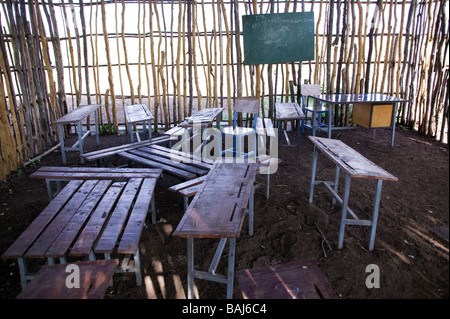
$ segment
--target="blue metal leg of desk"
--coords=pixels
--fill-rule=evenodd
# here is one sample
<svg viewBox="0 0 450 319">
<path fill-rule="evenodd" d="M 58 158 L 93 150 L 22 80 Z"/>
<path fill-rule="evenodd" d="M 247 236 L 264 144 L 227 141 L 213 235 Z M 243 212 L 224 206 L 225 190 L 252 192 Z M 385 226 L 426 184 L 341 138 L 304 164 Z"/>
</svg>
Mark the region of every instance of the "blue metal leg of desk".
<svg viewBox="0 0 450 319">
<path fill-rule="evenodd" d="M 393 112 L 391 123 L 391 127 L 392 131 L 391 136 L 391 146 L 394 146 L 395 128 L 395 122 L 397 111 L 397 103 L 394 103 Z"/>
<path fill-rule="evenodd" d="M 233 293 L 234 276 L 235 256 L 236 238 L 222 238 L 216 251 L 208 271 L 194 270 L 194 239 L 191 237 L 187 237 L 187 259 L 188 277 L 187 281 L 188 287 L 188 299 L 194 299 L 194 280 L 195 278 L 207 280 L 225 284 L 227 285 L 227 299 L 232 299 Z M 215 274 L 216 269 L 221 257 L 224 248 L 227 241 L 229 242 L 228 265 L 227 276 Z"/>
<path fill-rule="evenodd" d="M 316 171 L 318 155 L 318 151 L 315 145 L 314 147 L 313 156 L 312 167 L 311 180 L 310 184 L 309 203 L 312 203 L 313 201 L 314 188 L 315 184 Z"/>
<path fill-rule="evenodd" d="M 348 208 L 348 202 L 350 190 L 350 185 L 351 177 L 349 174 L 345 174 L 344 195 L 343 194 L 342 205 L 342 210 L 340 227 L 339 234 L 338 243 L 338 247 L 340 250 L 343 246 L 344 235 L 346 222 L 347 218 Z"/>
<path fill-rule="evenodd" d="M 65 147 L 64 141 L 64 137 L 63 133 L 62 124 L 58 124 L 58 129 L 60 142 L 62 157 L 62 162 L 65 166 L 66 162 Z"/>
<path fill-rule="evenodd" d="M 188 299 L 193 299 L 194 297 L 194 245 L 193 241 L 194 239 L 189 237 L 188 239 L 187 237 L 187 264 L 188 276 L 187 280 L 188 288 Z"/>
<path fill-rule="evenodd" d="M 383 180 L 379 179 L 377 181 L 374 198 L 374 205 L 372 217 L 372 224 L 370 236 L 369 241 L 369 250 L 372 251 L 374 247 L 375 236 L 377 224 L 380 202 L 382 186 L 382 181 Z"/>
</svg>

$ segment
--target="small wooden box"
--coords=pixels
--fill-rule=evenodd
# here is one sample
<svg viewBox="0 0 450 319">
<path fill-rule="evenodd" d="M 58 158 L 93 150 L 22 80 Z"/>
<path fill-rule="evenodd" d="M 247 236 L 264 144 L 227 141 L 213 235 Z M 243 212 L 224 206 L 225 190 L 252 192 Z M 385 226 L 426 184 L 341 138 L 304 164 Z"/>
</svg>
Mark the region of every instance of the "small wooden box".
<svg viewBox="0 0 450 319">
<path fill-rule="evenodd" d="M 353 124 L 361 126 L 369 129 L 374 128 L 382 128 L 391 127 L 392 121 L 392 115 L 394 107 L 392 104 L 379 104 L 364 103 L 353 105 Z"/>
</svg>

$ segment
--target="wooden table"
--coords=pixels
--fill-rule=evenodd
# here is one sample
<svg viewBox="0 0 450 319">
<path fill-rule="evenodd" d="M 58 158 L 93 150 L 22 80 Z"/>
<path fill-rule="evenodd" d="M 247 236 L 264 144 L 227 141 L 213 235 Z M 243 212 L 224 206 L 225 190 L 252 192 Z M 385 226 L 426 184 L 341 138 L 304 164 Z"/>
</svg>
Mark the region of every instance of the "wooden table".
<svg viewBox="0 0 450 319">
<path fill-rule="evenodd" d="M 324 103 L 328 108 L 328 125 L 327 130 L 328 138 L 331 138 L 331 130 L 355 128 L 353 127 L 332 127 L 332 106 L 334 105 L 353 104 L 353 116 L 355 121 L 355 114 L 357 119 L 355 124 L 358 124 L 358 119 L 361 123 L 366 121 L 369 125 L 363 124 L 368 128 L 372 129 L 386 127 L 390 127 L 392 131 L 391 136 L 391 146 L 394 146 L 395 126 L 395 122 L 398 105 L 396 104 L 403 102 L 407 102 L 408 100 L 382 94 L 373 93 L 371 94 L 331 94 L 311 95 L 310 97 Z M 371 121 L 368 119 L 373 119 L 373 115 L 378 116 L 383 120 L 377 125 L 373 126 Z M 313 135 L 316 129 L 321 130 L 321 128 L 317 127 L 313 131 Z M 361 107 L 361 111 L 357 109 Z"/>
<path fill-rule="evenodd" d="M 134 133 L 139 143 L 141 141 L 138 129 L 135 132 L 132 127 L 141 122 L 143 123 L 143 127 L 144 137 L 147 133 L 147 126 L 148 128 L 149 139 L 151 139 L 152 135 L 151 122 L 154 118 L 153 114 L 149 110 L 147 105 L 143 104 L 136 104 L 132 105 L 127 105 L 124 107 L 126 116 L 128 135 L 129 135 L 130 143 L 134 143 Z"/>
<path fill-rule="evenodd" d="M 99 134 L 100 134 L 98 122 L 98 109 L 102 104 L 94 104 L 90 105 L 79 106 L 75 109 L 55 121 L 54 124 L 58 124 L 58 129 L 61 148 L 62 156 L 62 163 L 66 165 L 66 152 L 71 151 L 79 151 L 81 156 L 83 153 L 83 142 L 85 138 L 93 133 L 95 133 L 97 145 L 99 145 Z M 63 129 L 63 125 L 72 123 L 76 123 L 77 126 L 78 140 L 73 146 L 69 148 L 65 147 Z M 82 126 L 82 121 L 92 114 L 94 112 L 95 126 L 95 131 L 90 130 L 83 131 Z M 81 157 L 81 163 L 85 163 L 83 157 Z"/>
<path fill-rule="evenodd" d="M 122 182 L 115 182 L 107 179 L 71 180 L 6 251 L 2 256 L 3 259 L 18 259 L 22 287 L 26 287 L 27 283 L 33 276 L 27 272 L 26 260 L 30 258 L 47 258 L 49 264 L 53 264 L 56 257 L 62 263 L 66 263 L 66 257 L 96 259 L 95 254 L 103 254 L 106 259 L 110 259 L 113 252 L 125 256 L 124 260 L 129 260 L 129 256 L 133 257 L 132 263 L 126 265 L 122 263 L 121 268 L 126 267 L 128 271 L 135 272 L 137 285 L 141 284 L 140 264 L 138 247 L 140 238 L 149 210 L 154 214 L 155 210 L 154 190 L 157 178 L 138 178 L 134 177 Z"/>
<path fill-rule="evenodd" d="M 189 206 L 172 236 L 187 238 L 188 276 L 188 298 L 194 298 L 194 278 L 203 279 L 227 284 L 227 298 L 232 298 L 233 291 L 234 269 L 236 239 L 240 234 L 246 212 L 248 206 L 250 235 L 253 233 L 253 204 L 254 186 L 256 171 L 256 163 L 228 163 L 216 162 L 208 174 Z M 194 270 L 194 238 L 218 238 L 220 242 L 208 271 Z M 227 240 L 229 240 L 228 267 L 227 275 L 219 275 L 215 273 Z"/>
<path fill-rule="evenodd" d="M 369 250 L 373 250 L 381 195 L 382 185 L 382 180 L 393 181 L 399 180 L 394 176 L 375 164 L 339 140 L 308 136 L 314 145 L 314 149 L 309 199 L 312 204 L 315 185 L 323 185 L 331 193 L 333 197 L 342 207 L 340 227 L 338 242 L 338 248 L 341 249 L 343 245 L 344 233 L 346 225 L 354 225 L 367 226 L 371 227 L 371 231 L 369 241 Z M 372 218 L 371 220 L 361 220 L 348 206 L 350 190 L 350 182 L 352 178 L 363 178 L 372 180 L 376 180 Z M 335 181 L 316 181 L 316 173 L 318 154 L 319 150 L 329 159 L 336 164 L 335 177 Z M 340 169 L 344 170 L 345 176 L 345 181 L 343 199 L 337 194 Z M 348 213 L 351 218 L 346 218 Z"/>
<path fill-rule="evenodd" d="M 279 132 L 279 138 L 281 138 L 281 133 L 285 133 L 284 134 L 287 144 L 284 145 L 280 143 L 279 145 L 282 147 L 296 147 L 296 157 L 297 161 L 299 160 L 300 150 L 300 140 L 301 124 L 301 120 L 305 119 L 305 115 L 302 110 L 298 103 L 275 103 L 275 108 L 276 112 L 275 119 Z M 287 130 L 282 130 L 282 122 L 291 120 L 293 128 L 295 121 L 296 131 L 296 135 L 297 141 L 296 145 L 292 145 L 287 134 Z"/>
<path fill-rule="evenodd" d="M 102 299 L 114 274 L 119 261 L 118 259 L 111 259 L 109 260 L 83 261 L 68 264 L 48 265 L 41 267 L 35 276 L 25 289 L 15 299 Z M 69 280 L 70 286 L 66 285 Z"/>
</svg>

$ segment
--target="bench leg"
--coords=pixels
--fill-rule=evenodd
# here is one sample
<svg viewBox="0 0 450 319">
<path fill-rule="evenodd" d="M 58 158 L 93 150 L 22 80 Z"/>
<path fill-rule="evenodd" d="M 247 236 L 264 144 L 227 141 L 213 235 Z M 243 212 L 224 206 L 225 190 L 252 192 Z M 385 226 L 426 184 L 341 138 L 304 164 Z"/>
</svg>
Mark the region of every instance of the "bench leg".
<svg viewBox="0 0 450 319">
<path fill-rule="evenodd" d="M 141 286 L 142 284 L 142 278 L 141 271 L 140 258 L 139 247 L 136 252 L 133 256 L 134 260 L 134 265 L 135 269 L 134 270 L 136 278 L 136 282 L 137 286 Z"/>
<path fill-rule="evenodd" d="M 227 241 L 227 238 L 221 238 L 221 239 L 217 248 L 214 256 L 210 266 L 208 270 L 209 273 L 215 274 L 215 272 L 217 268 L 219 262 L 224 249 Z"/>
<path fill-rule="evenodd" d="M 315 181 L 316 171 L 318 155 L 318 151 L 316 147 L 314 145 L 313 158 L 312 166 L 311 181 L 310 186 L 309 203 L 311 203 L 313 202 L 313 198 Z"/>
<path fill-rule="evenodd" d="M 351 178 L 350 174 L 346 173 L 345 175 L 344 196 L 343 194 L 342 211 L 341 220 L 339 233 L 338 244 L 338 249 L 341 249 L 343 246 L 344 234 L 345 230 L 346 220 L 348 209 L 348 204 L 350 189 L 350 184 Z"/>
<path fill-rule="evenodd" d="M 233 295 L 234 272 L 235 260 L 235 254 L 236 238 L 230 238 L 229 241 L 229 247 L 228 262 L 227 289 L 227 299 L 232 299 Z"/>
<path fill-rule="evenodd" d="M 64 166 L 66 163 L 65 145 L 64 142 L 63 128 L 62 124 L 58 124 L 58 129 L 60 141 L 61 152 L 62 156 L 62 162 Z"/>
<path fill-rule="evenodd" d="M 300 120 L 296 120 L 296 136 L 297 140 L 296 145 L 296 162 L 299 162 L 300 156 L 300 139 L 301 127 Z"/>
<path fill-rule="evenodd" d="M 253 185 L 250 196 L 249 203 L 249 210 L 248 208 L 249 214 L 249 235 L 252 236 L 253 236 L 254 217 L 254 194 L 255 186 Z"/>
<path fill-rule="evenodd" d="M 155 202 L 155 198 L 154 193 L 151 200 L 150 208 L 151 212 L 152 224 L 156 224 L 156 211 Z"/>
<path fill-rule="evenodd" d="M 334 190 L 337 195 L 339 181 L 340 169 L 340 168 L 337 164 L 336 167 L 335 172 L 334 189 Z M 332 204 L 334 205 L 336 202 L 336 200 L 333 196 L 332 198 Z"/>
<path fill-rule="evenodd" d="M 378 215 L 380 202 L 382 185 L 382 181 L 381 179 L 377 180 L 377 181 L 374 198 L 374 205 L 372 219 L 372 224 L 370 236 L 369 241 L 369 250 L 372 251 L 374 247 L 374 243 L 377 224 Z"/>
<path fill-rule="evenodd" d="M 18 258 L 18 263 L 19 267 L 20 277 L 22 289 L 24 289 L 27 285 L 27 277 L 28 273 L 26 264 L 26 260 L 23 258 Z"/>
<path fill-rule="evenodd" d="M 188 299 L 193 299 L 194 297 L 194 245 L 193 238 L 189 237 L 191 238 L 187 238 L 187 260 L 188 266 L 187 264 L 188 276 L 188 281 L 187 279 L 188 289 Z"/>
<path fill-rule="evenodd" d="M 99 141 L 99 137 L 100 133 L 98 119 L 98 110 L 95 110 L 94 115 L 95 122 L 96 134 L 96 141 L 98 147 L 100 143 Z"/>
</svg>

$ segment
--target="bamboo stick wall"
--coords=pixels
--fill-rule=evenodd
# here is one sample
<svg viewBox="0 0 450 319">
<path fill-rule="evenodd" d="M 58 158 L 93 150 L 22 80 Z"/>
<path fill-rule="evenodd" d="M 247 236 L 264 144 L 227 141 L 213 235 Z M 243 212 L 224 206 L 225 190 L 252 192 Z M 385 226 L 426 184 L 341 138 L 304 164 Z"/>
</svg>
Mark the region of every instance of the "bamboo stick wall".
<svg viewBox="0 0 450 319">
<path fill-rule="evenodd" d="M 389 94 L 410 99 L 399 108 L 397 122 L 446 143 L 448 132 L 448 0 L 289 0 L 208 0 L 103 0 L 99 1 L 87 0 L 2 0 L 0 11 L 0 166 L 0 178 L 4 179 L 10 172 L 18 169 L 26 162 L 54 146 L 58 139 L 53 121 L 79 105 L 100 102 L 103 109 L 102 124 L 117 131 L 123 121 L 123 104 L 148 103 L 157 120 L 154 128 L 167 129 L 198 108 L 224 106 L 231 112 L 233 98 L 240 96 L 257 96 L 268 106 L 262 109 L 262 115 L 273 117 L 273 102 L 299 98 L 299 90 L 289 90 L 304 82 L 321 83 L 326 93 L 353 93 L 376 92 Z M 244 64 L 241 23 L 243 15 L 252 14 L 315 11 L 315 60 L 297 63 L 251 66 Z M 349 111 L 344 107 L 335 111 L 334 125 L 346 125 L 349 121 Z"/>
</svg>

